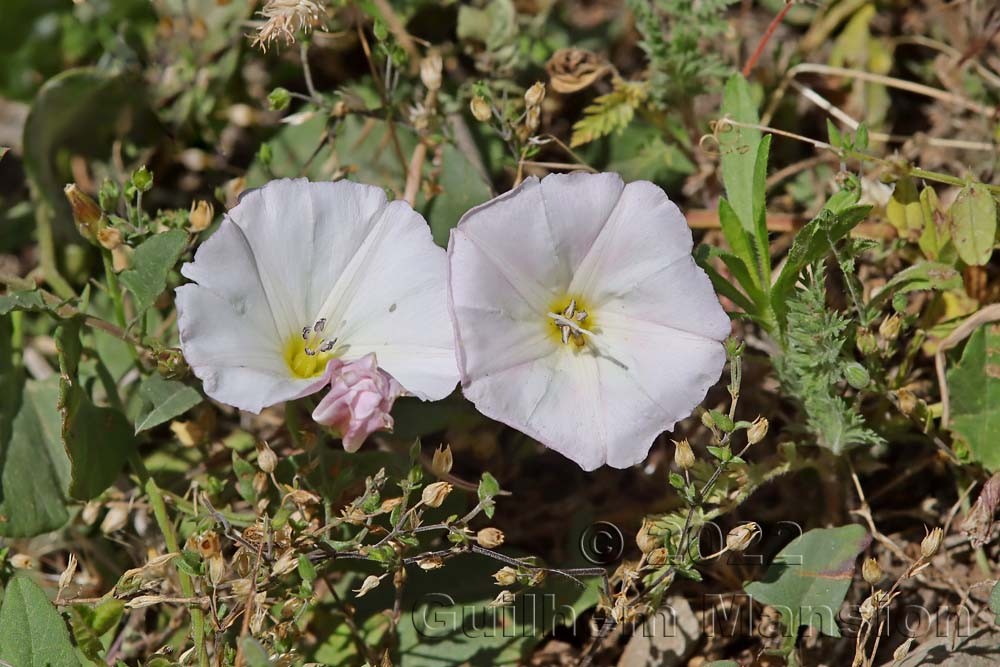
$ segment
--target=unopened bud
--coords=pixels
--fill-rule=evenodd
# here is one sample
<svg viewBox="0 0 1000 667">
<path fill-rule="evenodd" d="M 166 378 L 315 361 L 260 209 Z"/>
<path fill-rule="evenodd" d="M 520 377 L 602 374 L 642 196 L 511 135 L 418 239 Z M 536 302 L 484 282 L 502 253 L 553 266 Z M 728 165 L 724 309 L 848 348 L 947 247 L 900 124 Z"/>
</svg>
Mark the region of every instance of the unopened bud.
<svg viewBox="0 0 1000 667">
<path fill-rule="evenodd" d="M 450 473 L 453 463 L 453 457 L 450 445 L 447 445 L 443 448 L 439 447 L 433 454 L 432 463 L 432 469 L 435 474 L 440 477 L 446 476 Z"/>
<path fill-rule="evenodd" d="M 921 555 L 923 559 L 928 559 L 934 556 L 938 551 L 941 545 L 943 538 L 943 531 L 940 527 L 936 527 L 929 532 L 921 542 Z"/>
<path fill-rule="evenodd" d="M 36 565 L 35 561 L 30 555 L 19 553 L 12 556 L 9 559 L 12 566 L 17 569 L 29 570 L 30 569 L 35 569 Z"/>
<path fill-rule="evenodd" d="M 423 85 L 430 91 L 435 91 L 440 89 L 442 81 L 443 62 L 439 53 L 435 51 L 431 51 L 420 63 L 420 75 Z"/>
<path fill-rule="evenodd" d="M 267 99 L 270 109 L 277 111 L 283 111 L 289 107 L 291 99 L 291 95 L 289 91 L 282 87 L 277 87 L 270 92 Z"/>
<path fill-rule="evenodd" d="M 437 569 L 443 566 L 444 562 L 440 556 L 428 556 L 420 559 L 417 563 L 422 570 L 428 571 Z"/>
<path fill-rule="evenodd" d="M 729 550 L 738 552 L 742 552 L 750 545 L 753 540 L 760 532 L 760 527 L 754 521 L 734 527 L 729 533 L 726 538 L 726 545 Z"/>
<path fill-rule="evenodd" d="M 101 532 L 107 535 L 116 532 L 121 529 L 126 525 L 129 514 L 127 507 L 123 504 L 115 504 L 109 510 L 105 516 L 100 526 Z"/>
<path fill-rule="evenodd" d="M 438 481 L 431 484 L 424 488 L 421 498 L 422 502 L 426 505 L 433 508 L 440 507 L 452 490 L 452 485 L 447 482 L 442 482 Z"/>
<path fill-rule="evenodd" d="M 851 362 L 845 365 L 843 372 L 846 380 L 854 389 L 864 389 L 870 382 L 870 375 L 864 366 L 856 362 Z"/>
<path fill-rule="evenodd" d="M 100 513 L 101 505 L 99 501 L 91 501 L 86 503 L 81 513 L 81 518 L 84 523 L 89 526 L 95 523 Z"/>
<path fill-rule="evenodd" d="M 209 581 L 214 585 L 220 584 L 224 579 L 226 571 L 226 563 L 224 558 L 220 552 L 207 559 L 208 567 L 208 573 Z"/>
<path fill-rule="evenodd" d="M 915 394 L 910 389 L 902 388 L 892 393 L 897 401 L 898 407 L 901 413 L 906 416 L 910 416 L 916 411 L 919 404 L 919 400 Z"/>
<path fill-rule="evenodd" d="M 762 417 L 757 417 L 747 430 L 747 438 L 748 444 L 752 445 L 761 441 L 766 435 L 768 431 L 769 423 L 767 419 Z"/>
<path fill-rule="evenodd" d="M 515 594 L 507 589 L 499 593 L 493 601 L 489 603 L 488 607 L 495 608 L 508 606 L 514 603 L 515 599 Z"/>
<path fill-rule="evenodd" d="M 379 585 L 381 580 L 380 577 L 373 575 L 368 575 L 359 588 L 353 591 L 358 598 L 362 597 Z"/>
<path fill-rule="evenodd" d="M 911 637 L 902 643 L 893 653 L 893 664 L 901 662 L 908 654 L 913 643 L 914 643 L 915 639 Z"/>
<path fill-rule="evenodd" d="M 544 82 L 537 82 L 528 88 L 524 96 L 525 103 L 528 108 L 538 107 L 544 99 L 546 92 L 546 88 Z"/>
<path fill-rule="evenodd" d="M 652 550 L 647 556 L 647 562 L 654 567 L 659 567 L 665 564 L 668 558 L 668 552 L 666 548 L 662 547 Z"/>
<path fill-rule="evenodd" d="M 492 116 L 492 114 L 489 102 L 481 96 L 478 95 L 473 97 L 470 103 L 470 109 L 474 117 L 481 122 L 486 122 L 490 120 Z"/>
<path fill-rule="evenodd" d="M 260 441 L 256 444 L 257 458 L 257 466 L 264 474 L 270 474 L 274 472 L 277 464 L 277 457 L 275 453 L 265 441 Z"/>
<path fill-rule="evenodd" d="M 687 470 L 694 466 L 696 460 L 691 446 L 687 438 L 680 441 L 674 441 L 675 447 L 674 456 L 674 460 L 677 466 L 683 470 Z"/>
<path fill-rule="evenodd" d="M 145 165 L 133 171 L 131 178 L 131 182 L 134 187 L 141 192 L 145 192 L 151 189 L 153 184 L 153 172 L 149 170 Z"/>
<path fill-rule="evenodd" d="M 883 577 L 883 572 L 876 559 L 874 558 L 867 558 L 862 565 L 862 575 L 865 581 L 871 585 L 874 586 L 880 582 Z"/>
<path fill-rule="evenodd" d="M 643 554 L 647 554 L 658 547 L 662 546 L 662 539 L 652 534 L 652 525 L 648 519 L 644 519 L 636 536 L 636 543 L 638 547 Z"/>
<path fill-rule="evenodd" d="M 879 328 L 879 334 L 885 341 L 892 341 L 896 339 L 900 332 L 902 321 L 901 317 L 897 314 L 894 314 L 884 319 Z"/>
<path fill-rule="evenodd" d="M 493 576 L 498 586 L 509 586 L 514 584 L 517 579 L 517 571 L 509 566 L 508 567 L 504 567 L 497 571 Z"/>
<path fill-rule="evenodd" d="M 858 333 L 856 337 L 856 346 L 859 352 L 867 356 L 874 354 L 877 350 L 877 341 L 874 335 L 869 330 L 863 330 Z"/>
<path fill-rule="evenodd" d="M 97 241 L 102 247 L 108 250 L 114 250 L 123 245 L 123 235 L 119 230 L 113 227 L 107 226 L 97 231 Z"/>
<path fill-rule="evenodd" d="M 209 227 L 214 218 L 214 208 L 212 204 L 205 200 L 199 200 L 192 203 L 191 209 L 189 215 L 189 226 L 191 231 L 196 232 L 200 232 Z"/>
<path fill-rule="evenodd" d="M 132 267 L 134 250 L 129 246 L 123 244 L 112 250 L 112 266 L 115 273 L 119 273 Z"/>
<path fill-rule="evenodd" d="M 541 108 L 536 106 L 537 107 L 530 107 L 526 114 L 525 125 L 529 132 L 534 132 L 539 128 L 541 121 Z"/>
<path fill-rule="evenodd" d="M 482 547 L 488 549 L 492 549 L 502 545 L 505 538 L 504 534 L 501 530 L 491 527 L 479 530 L 476 536 L 477 543 Z"/>
<path fill-rule="evenodd" d="M 104 215 L 97 203 L 74 183 L 65 186 L 64 193 L 71 206 L 73 218 L 78 230 L 83 237 L 92 243 L 96 242 L 98 233 L 102 225 Z"/>
<path fill-rule="evenodd" d="M 60 592 L 68 586 L 72 581 L 77 569 L 78 563 L 77 557 L 72 553 L 70 553 L 66 567 L 60 575 L 59 579 L 58 588 Z"/>
</svg>

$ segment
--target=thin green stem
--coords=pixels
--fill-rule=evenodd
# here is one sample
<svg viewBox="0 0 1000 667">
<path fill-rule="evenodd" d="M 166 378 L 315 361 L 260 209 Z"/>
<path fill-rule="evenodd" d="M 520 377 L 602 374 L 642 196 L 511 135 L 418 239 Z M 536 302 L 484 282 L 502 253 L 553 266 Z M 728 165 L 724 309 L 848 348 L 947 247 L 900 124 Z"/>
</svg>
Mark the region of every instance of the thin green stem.
<svg viewBox="0 0 1000 667">
<path fill-rule="evenodd" d="M 117 324 L 123 331 L 127 331 L 127 321 L 125 311 L 124 302 L 118 280 L 117 275 L 114 270 L 111 254 L 109 250 L 102 248 L 101 252 L 107 285 L 109 295 L 112 301 L 115 316 Z M 134 362 L 141 367 L 139 354 L 131 340 L 127 339 L 123 339 L 126 343 Z"/>
<path fill-rule="evenodd" d="M 144 486 L 157 523 L 163 535 L 168 552 L 175 553 L 180 553 L 180 546 L 160 490 L 143 466 L 142 471 L 136 470 L 140 477 L 146 475 Z M 204 613 L 202 609 L 192 606 L 190 610 L 192 626 L 192 636 L 197 649 L 200 667 L 209 667 L 209 663 L 205 640 L 205 624 Z M 189 598 L 194 597 L 194 587 L 191 577 L 179 569 L 177 571 L 181 589 L 184 595 Z"/>
<path fill-rule="evenodd" d="M 39 204 L 36 209 L 36 226 L 40 263 L 46 282 L 51 286 L 54 293 L 63 299 L 71 299 L 76 296 L 75 292 L 58 270 L 56 260 L 54 239 L 52 229 L 51 210 L 44 204 Z"/>
</svg>

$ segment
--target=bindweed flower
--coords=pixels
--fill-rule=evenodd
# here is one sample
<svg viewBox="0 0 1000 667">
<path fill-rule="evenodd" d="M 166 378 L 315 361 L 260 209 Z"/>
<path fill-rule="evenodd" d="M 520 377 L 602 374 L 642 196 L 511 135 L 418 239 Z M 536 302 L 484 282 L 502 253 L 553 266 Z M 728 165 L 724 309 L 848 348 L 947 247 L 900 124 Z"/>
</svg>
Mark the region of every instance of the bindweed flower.
<svg viewBox="0 0 1000 667">
<path fill-rule="evenodd" d="M 655 437 L 691 413 L 718 379 L 725 362 L 723 342 L 731 327 L 705 273 L 693 262 L 691 233 L 682 214 L 661 189 L 649 182 L 624 183 L 616 174 L 569 174 L 527 179 L 519 188 L 469 211 L 451 235 L 449 291 L 463 391 L 482 413 L 521 430 L 590 471 L 606 463 L 622 469 L 644 459 Z"/>
<path fill-rule="evenodd" d="M 381 188 L 346 181 L 318 183 L 285 179 L 245 192 L 214 234 L 198 249 L 193 262 L 183 265 L 182 274 L 194 282 L 176 289 L 181 345 L 185 358 L 211 398 L 256 414 L 268 406 L 312 394 L 332 383 L 332 398 L 321 402 L 316 415 L 323 422 L 346 426 L 345 445 L 381 417 L 401 389 L 425 400 L 436 400 L 450 394 L 458 378 L 444 292 L 447 270 L 445 253 L 433 243 L 426 221 L 403 201 L 387 202 Z M 392 380 L 374 370 L 376 363 Z M 345 407 L 350 418 L 342 420 Z"/>
<path fill-rule="evenodd" d="M 363 358 L 346 364 L 339 360 L 332 360 L 333 374 L 330 390 L 313 411 L 312 416 L 316 422 L 334 427 L 340 432 L 344 447 L 349 452 L 357 451 L 371 433 L 383 429 L 391 430 L 393 422 L 390 412 L 395 399 L 404 392 L 396 380 L 378 368 L 375 355 L 369 354 Z"/>
</svg>

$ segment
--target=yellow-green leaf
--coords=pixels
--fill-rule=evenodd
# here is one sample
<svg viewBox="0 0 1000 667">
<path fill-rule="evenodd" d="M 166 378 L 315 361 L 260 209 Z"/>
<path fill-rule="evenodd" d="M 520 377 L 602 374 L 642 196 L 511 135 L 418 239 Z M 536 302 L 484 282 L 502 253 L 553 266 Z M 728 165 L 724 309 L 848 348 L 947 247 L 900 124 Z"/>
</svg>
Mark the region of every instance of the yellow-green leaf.
<svg viewBox="0 0 1000 667">
<path fill-rule="evenodd" d="M 984 265 L 990 260 L 997 228 L 997 214 L 996 203 L 990 193 L 982 184 L 972 183 L 963 188 L 950 209 L 951 233 L 960 258 L 969 265 Z"/>
</svg>

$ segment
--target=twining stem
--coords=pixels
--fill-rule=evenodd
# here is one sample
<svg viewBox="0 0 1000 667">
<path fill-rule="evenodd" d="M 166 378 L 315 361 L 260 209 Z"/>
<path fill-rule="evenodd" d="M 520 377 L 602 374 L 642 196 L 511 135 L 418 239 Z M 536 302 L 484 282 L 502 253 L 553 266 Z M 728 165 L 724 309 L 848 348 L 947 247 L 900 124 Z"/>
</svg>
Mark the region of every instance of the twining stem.
<svg viewBox="0 0 1000 667">
<path fill-rule="evenodd" d="M 180 548 L 175 531 L 168 515 L 166 506 L 159 488 L 139 460 L 136 470 L 141 479 L 145 477 L 144 486 L 157 523 L 163 535 L 168 553 L 180 553 Z M 195 605 L 189 609 L 191 615 L 193 640 L 197 648 L 200 667 L 209 667 L 209 663 L 205 641 L 204 611 Z M 190 576 L 178 568 L 177 573 L 181 589 L 185 597 L 194 598 L 194 586 Z M 137 453 L 133 458 L 138 459 Z"/>
</svg>

